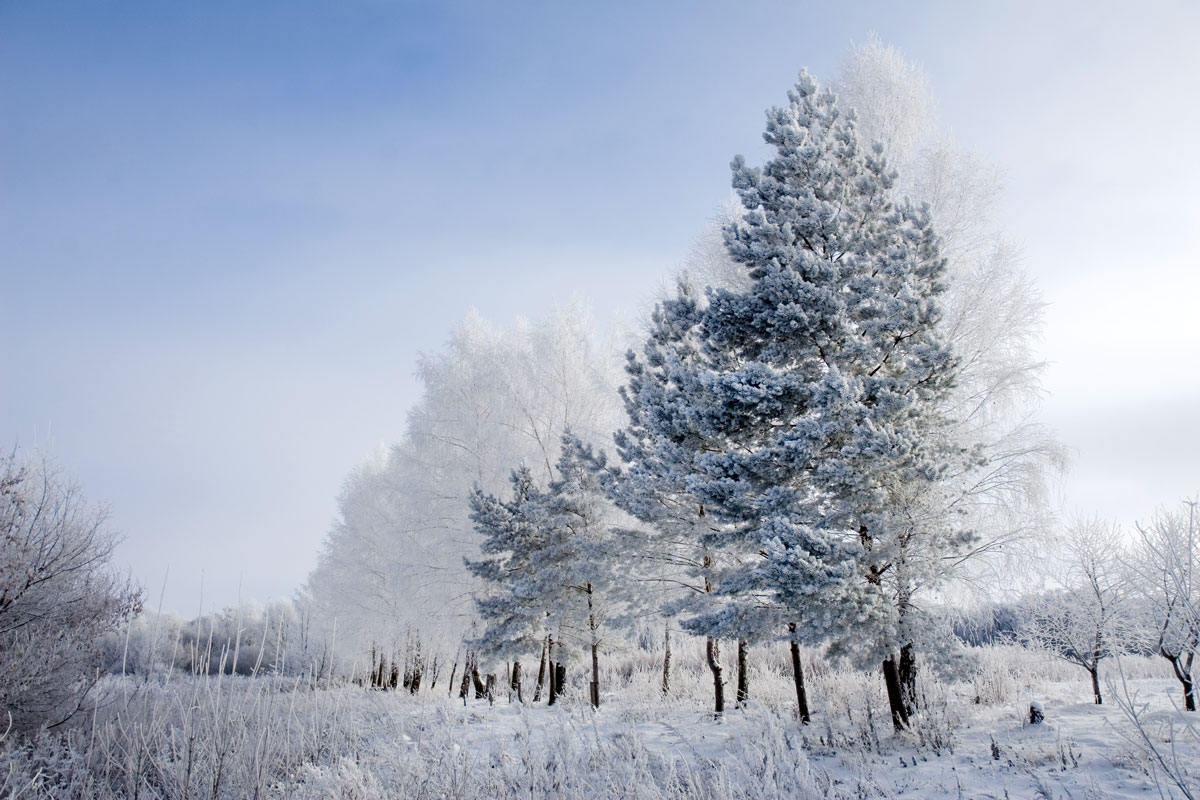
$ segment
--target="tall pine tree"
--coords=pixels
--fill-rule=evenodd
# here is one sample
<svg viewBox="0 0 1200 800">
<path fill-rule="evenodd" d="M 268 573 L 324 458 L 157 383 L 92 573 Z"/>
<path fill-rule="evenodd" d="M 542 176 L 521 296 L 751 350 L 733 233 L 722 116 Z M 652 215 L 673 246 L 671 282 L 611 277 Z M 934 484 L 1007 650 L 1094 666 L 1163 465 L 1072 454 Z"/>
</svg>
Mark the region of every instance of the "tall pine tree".
<svg viewBox="0 0 1200 800">
<path fill-rule="evenodd" d="M 952 383 L 957 364 L 937 331 L 944 265 L 927 211 L 892 197 L 895 179 L 879 148 L 865 149 L 858 142 L 853 118 L 807 74 L 801 74 L 786 106 L 769 111 L 765 139 L 776 151 L 762 168 L 749 168 L 740 156 L 733 163 L 733 183 L 745 211 L 724 233 L 729 255 L 747 268 L 750 284 L 742 290 L 710 290 L 691 331 L 699 357 L 671 364 L 670 391 L 655 411 L 688 454 L 680 462 L 683 484 L 717 521 L 738 531 L 721 542 L 752 542 L 759 558 L 741 561 L 726 574 L 717 591 L 740 599 L 691 620 L 694 631 L 721 632 L 733 622 L 786 627 L 790 638 L 833 641 L 834 647 L 863 661 L 882 661 L 895 723 L 903 726 L 913 709 L 916 660 L 908 619 L 913 573 L 959 540 L 936 514 L 920 514 L 911 498 L 925 496 L 957 453 L 941 435 L 939 402 Z M 738 619 L 749 596 L 773 612 Z"/>
</svg>

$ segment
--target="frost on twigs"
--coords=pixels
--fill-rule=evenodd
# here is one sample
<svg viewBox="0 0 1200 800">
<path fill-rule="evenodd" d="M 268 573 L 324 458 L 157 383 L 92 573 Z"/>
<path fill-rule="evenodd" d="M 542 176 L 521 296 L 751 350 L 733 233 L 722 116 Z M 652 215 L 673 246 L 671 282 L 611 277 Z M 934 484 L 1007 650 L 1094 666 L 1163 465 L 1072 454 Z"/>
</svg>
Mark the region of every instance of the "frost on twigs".
<svg viewBox="0 0 1200 800">
<path fill-rule="evenodd" d="M 89 505 L 79 486 L 64 477 L 46 457 L 19 460 L 14 453 L 0 459 L 0 719 L 5 727 L 24 733 L 65 723 L 85 706 L 102 664 L 101 637 L 122 627 L 140 608 L 140 589 L 111 570 L 110 561 L 116 540 L 103 509 Z"/>
</svg>

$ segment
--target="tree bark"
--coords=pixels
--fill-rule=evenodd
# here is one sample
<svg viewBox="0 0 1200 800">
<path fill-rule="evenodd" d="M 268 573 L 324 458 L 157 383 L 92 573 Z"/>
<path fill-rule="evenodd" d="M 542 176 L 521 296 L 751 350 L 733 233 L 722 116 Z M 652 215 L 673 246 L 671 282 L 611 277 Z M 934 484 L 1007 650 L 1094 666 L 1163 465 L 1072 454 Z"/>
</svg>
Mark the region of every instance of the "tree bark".
<svg viewBox="0 0 1200 800">
<path fill-rule="evenodd" d="M 452 670 L 451 674 L 449 678 L 449 684 L 450 688 L 449 691 L 452 697 L 454 690 L 454 681 L 457 671 L 458 663 L 457 652 L 456 654 L 456 658 L 453 664 Z"/>
<path fill-rule="evenodd" d="M 709 636 L 706 640 L 706 661 L 712 673 L 714 688 L 714 710 L 716 714 L 722 714 L 724 710 L 724 694 L 723 689 L 722 666 L 720 660 L 720 650 L 719 641 Z"/>
<path fill-rule="evenodd" d="M 664 653 L 662 679 L 662 692 L 664 696 L 669 693 L 671 660 L 671 650 L 669 630 L 669 625 L 665 626 L 664 640 L 665 644 Z"/>
<path fill-rule="evenodd" d="M 600 693 L 598 675 L 598 644 L 594 641 L 591 646 L 592 666 L 592 679 L 590 687 L 591 698 L 591 702 L 594 708 L 598 708 L 600 704 Z"/>
<path fill-rule="evenodd" d="M 471 658 L 469 653 L 464 664 L 464 671 L 462 675 L 459 693 L 459 697 L 464 700 L 464 705 L 467 698 L 470 686 Z"/>
<path fill-rule="evenodd" d="M 791 636 L 789 646 L 791 656 L 795 688 L 797 698 L 799 718 L 802 724 L 810 724 L 810 715 L 807 698 L 803 671 L 800 656 L 799 646 L 796 636 L 797 625 L 793 623 L 788 625 Z"/>
<path fill-rule="evenodd" d="M 557 664 L 554 660 L 554 656 L 553 652 L 554 642 L 552 636 L 548 636 L 549 664 L 549 696 L 548 705 L 554 705 L 557 699 L 559 692 Z"/>
<path fill-rule="evenodd" d="M 592 667 L 592 678 L 590 686 L 590 697 L 593 708 L 598 708 L 600 704 L 597 625 L 595 619 L 593 601 L 593 587 L 589 581 L 586 585 L 587 600 L 589 613 L 588 618 Z"/>
<path fill-rule="evenodd" d="M 907 719 L 901 696 L 901 691 L 896 656 L 890 656 L 882 662 L 882 670 L 888 696 L 889 704 L 894 725 L 897 730 L 903 729 L 907 723 Z"/>
<path fill-rule="evenodd" d="M 896 730 L 900 731 L 907 727 L 909 722 L 908 708 L 903 697 L 904 693 L 900 676 L 899 659 L 893 654 L 883 661 L 882 667 L 893 723 Z"/>
<path fill-rule="evenodd" d="M 902 698 L 907 715 L 910 719 L 917 713 L 917 663 L 914 645 L 910 642 L 901 647 L 899 665 L 899 677 L 902 693 Z"/>
<path fill-rule="evenodd" d="M 747 667 L 748 644 L 745 639 L 738 639 L 737 664 L 738 671 L 737 680 L 737 688 L 736 701 L 738 707 L 743 707 L 749 699 L 749 681 Z"/>
<path fill-rule="evenodd" d="M 1180 682 L 1183 691 L 1185 711 L 1196 711 L 1195 693 L 1190 669 L 1192 658 L 1190 654 L 1185 663 L 1181 663 L 1181 659 L 1177 656 L 1168 655 L 1165 650 L 1160 650 L 1171 664 L 1175 675 Z"/>
<path fill-rule="evenodd" d="M 533 702 L 535 703 L 539 702 L 545 681 L 547 662 L 547 639 L 544 639 L 540 660 L 537 680 Z"/>
<path fill-rule="evenodd" d="M 521 669 L 521 665 L 519 661 L 514 661 L 512 664 L 510 688 L 516 695 L 518 703 L 523 703 L 522 690 Z"/>
<path fill-rule="evenodd" d="M 724 698 L 722 670 L 719 641 L 710 636 L 706 638 L 706 660 L 713 676 L 714 690 L 714 710 L 716 714 L 722 714 L 724 710 Z M 711 593 L 713 589 L 709 574 L 713 564 L 712 556 L 706 549 L 703 555 L 702 564 L 704 571 L 704 593 Z M 699 507 L 698 517 L 702 520 L 705 516 L 705 510 L 702 503 Z"/>
<path fill-rule="evenodd" d="M 487 691 L 486 686 L 481 678 L 478 667 L 478 658 L 476 655 L 472 660 L 470 675 L 472 683 L 474 687 L 475 699 L 480 699 L 486 696 Z"/>
</svg>

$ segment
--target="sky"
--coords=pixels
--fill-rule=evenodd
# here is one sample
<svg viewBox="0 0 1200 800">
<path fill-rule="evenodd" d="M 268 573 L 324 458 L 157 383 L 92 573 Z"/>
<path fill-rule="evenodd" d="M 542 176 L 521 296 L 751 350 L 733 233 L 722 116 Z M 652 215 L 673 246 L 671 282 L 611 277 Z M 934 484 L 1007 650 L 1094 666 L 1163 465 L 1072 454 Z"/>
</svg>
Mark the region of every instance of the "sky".
<svg viewBox="0 0 1200 800">
<path fill-rule="evenodd" d="M 1199 3 L 1177 3 L 479 2 L 380 0 L 321 2 L 0 2 L 0 446 L 47 450 L 109 513 L 123 540 L 113 560 L 147 588 L 148 604 L 188 615 L 237 602 L 290 596 L 313 567 L 346 474 L 381 444 L 398 440 L 421 389 L 413 374 L 419 353 L 437 351 L 470 307 L 496 322 L 533 317 L 580 296 L 602 323 L 635 315 L 729 197 L 729 161 L 737 152 L 761 162 L 763 110 L 781 102 L 800 68 L 831 77 L 851 46 L 873 32 L 926 69 L 944 130 L 1006 172 L 1002 220 L 1046 302 L 1044 419 L 1072 451 L 1074 466 L 1058 488 L 1061 507 L 1132 523 L 1200 489 L 1200 155 Z"/>
</svg>

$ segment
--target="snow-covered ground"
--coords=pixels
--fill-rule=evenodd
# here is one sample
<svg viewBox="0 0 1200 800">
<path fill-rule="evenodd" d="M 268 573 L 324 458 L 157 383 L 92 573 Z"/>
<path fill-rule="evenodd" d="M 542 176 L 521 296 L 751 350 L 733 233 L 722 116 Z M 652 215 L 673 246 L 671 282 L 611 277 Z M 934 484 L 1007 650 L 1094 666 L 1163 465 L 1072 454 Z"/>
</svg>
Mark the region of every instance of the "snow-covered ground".
<svg viewBox="0 0 1200 800">
<path fill-rule="evenodd" d="M 1013 647 L 980 650 L 977 664 L 955 681 L 927 683 L 925 710 L 909 732 L 893 733 L 879 675 L 812 665 L 808 682 L 814 722 L 802 727 L 795 719 L 783 653 L 755 652 L 751 702 L 718 718 L 706 711 L 712 683 L 696 653 L 678 654 L 669 697 L 660 694 L 661 666 L 652 652 L 610 658 L 602 677 L 606 689 L 600 711 L 589 709 L 581 686 L 554 708 L 510 702 L 506 692 L 495 701 L 451 698 L 444 681 L 417 694 L 372 691 L 351 685 L 316 690 L 279 678 L 172 678 L 167 682 L 122 678 L 109 685 L 110 704 L 78 730 L 45 737 L 30 748 L 8 740 L 0 750 L 0 795 L 18 797 L 561 798 L 818 798 L 1130 798 L 1187 797 L 1200 770 L 1200 742 L 1193 713 L 1175 711 L 1179 689 L 1154 659 L 1125 658 L 1123 668 L 1135 710 L 1147 704 L 1142 727 L 1163 760 L 1159 761 L 1118 703 L 1122 676 L 1110 669 L 1105 706 L 1093 705 L 1085 672 Z M 1046 722 L 1028 725 L 1030 703 L 1042 705 Z"/>
</svg>

